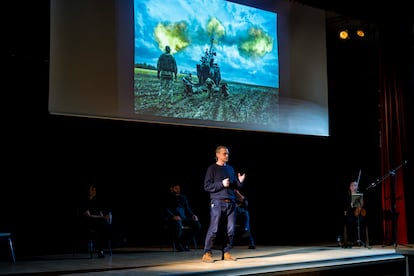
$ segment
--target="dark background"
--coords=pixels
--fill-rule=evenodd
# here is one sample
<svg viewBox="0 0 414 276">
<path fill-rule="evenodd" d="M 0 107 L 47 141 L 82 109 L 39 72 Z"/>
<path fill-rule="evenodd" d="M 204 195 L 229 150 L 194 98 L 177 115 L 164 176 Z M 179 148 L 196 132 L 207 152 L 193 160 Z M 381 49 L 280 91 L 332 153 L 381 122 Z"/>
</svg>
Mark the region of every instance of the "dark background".
<svg viewBox="0 0 414 276">
<path fill-rule="evenodd" d="M 8 16 L 2 18 L 4 65 L 4 79 L 2 93 L 2 140 L 3 148 L 0 231 L 13 232 L 17 257 L 22 256 L 72 251 L 74 241 L 74 212 L 79 197 L 86 185 L 91 182 L 98 184 L 98 195 L 106 199 L 114 213 L 115 246 L 157 245 L 159 239 L 157 226 L 161 192 L 166 191 L 170 182 L 180 182 L 194 209 L 199 215 L 204 231 L 208 224 L 208 194 L 203 191 L 204 170 L 214 161 L 214 148 L 223 143 L 230 148 L 230 162 L 236 169 L 247 173 L 246 194 L 250 200 L 252 229 L 257 244 L 299 244 L 323 242 L 334 242 L 342 230 L 342 210 L 340 201 L 351 180 L 355 180 L 362 169 L 360 185 L 362 190 L 382 176 L 380 170 L 379 125 L 379 85 L 377 39 L 344 42 L 337 40 L 335 26 L 327 24 L 327 44 L 330 127 L 331 137 L 319 137 L 152 124 L 49 115 L 48 110 L 49 0 L 6 3 L 4 11 Z M 381 187 L 364 191 L 369 222 L 371 243 L 381 244 L 383 240 L 382 224 Z M 379 27 L 391 21 L 399 29 L 395 35 L 403 35 L 399 42 L 413 44 L 412 23 L 403 17 L 383 18 L 383 9 L 379 14 L 366 13 Z M 348 15 L 363 16 L 350 1 L 347 7 L 338 3 L 336 8 L 319 1 L 308 1 L 312 5 L 337 10 Z M 412 92 L 407 98 L 407 107 L 413 104 Z M 407 138 L 412 138 L 412 125 Z M 203 245 L 203 232 L 199 239 Z M 409 233 L 413 229 L 409 221 Z M 412 187 L 405 192 L 412 193 Z"/>
</svg>

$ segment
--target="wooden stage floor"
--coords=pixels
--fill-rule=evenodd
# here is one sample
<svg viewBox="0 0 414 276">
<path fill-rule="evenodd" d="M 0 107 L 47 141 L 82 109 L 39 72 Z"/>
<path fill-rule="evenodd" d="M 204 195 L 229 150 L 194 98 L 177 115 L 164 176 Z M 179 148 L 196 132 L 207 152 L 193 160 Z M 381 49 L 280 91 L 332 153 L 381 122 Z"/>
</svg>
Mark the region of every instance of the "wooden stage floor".
<svg viewBox="0 0 414 276">
<path fill-rule="evenodd" d="M 87 253 L 81 253 L 60 255 L 37 256 L 21 260 L 17 259 L 16 263 L 6 260 L 0 260 L 0 275 L 149 275 L 287 275 L 387 275 L 398 276 L 409 275 L 409 268 L 410 258 L 414 257 L 414 249 L 410 247 L 381 246 L 344 248 L 331 245 L 291 246 L 259 246 L 255 249 L 248 249 L 244 246 L 237 246 L 231 251 L 238 261 L 222 261 L 220 251 L 218 250 L 213 251 L 214 263 L 205 263 L 201 261 L 202 252 L 201 248 L 187 252 L 172 252 L 171 248 L 115 248 L 112 255 L 101 259 L 95 257 L 91 259 Z"/>
</svg>

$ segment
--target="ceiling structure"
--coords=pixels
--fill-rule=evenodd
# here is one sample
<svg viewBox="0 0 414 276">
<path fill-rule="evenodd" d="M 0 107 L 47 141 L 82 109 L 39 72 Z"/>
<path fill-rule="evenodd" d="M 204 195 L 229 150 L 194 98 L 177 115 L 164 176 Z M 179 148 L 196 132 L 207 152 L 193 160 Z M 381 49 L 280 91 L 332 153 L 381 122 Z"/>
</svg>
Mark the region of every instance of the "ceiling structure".
<svg viewBox="0 0 414 276">
<path fill-rule="evenodd" d="M 365 1 L 355 0 L 291 0 L 291 1 L 303 4 L 312 7 L 324 9 L 324 10 L 334 12 L 343 16 L 357 19 L 368 20 L 374 23 L 399 23 L 403 23 L 414 24 L 414 10 L 411 6 L 411 2 L 409 1 L 396 0 L 392 1 L 377 1 L 369 0 Z"/>
<path fill-rule="evenodd" d="M 358 29 L 363 29 L 366 33 L 366 39 L 376 39 L 379 28 L 389 27 L 393 29 L 397 26 L 402 27 L 407 31 L 407 27 L 411 29 L 414 36 L 414 9 L 410 7 L 411 5 L 409 1 L 396 0 L 392 2 L 377 1 L 369 0 L 365 1 L 355 0 L 289 0 L 289 1 L 324 10 L 326 11 L 326 25 L 327 31 L 339 37 L 339 31 L 346 29 L 350 29 L 354 32 Z"/>
</svg>

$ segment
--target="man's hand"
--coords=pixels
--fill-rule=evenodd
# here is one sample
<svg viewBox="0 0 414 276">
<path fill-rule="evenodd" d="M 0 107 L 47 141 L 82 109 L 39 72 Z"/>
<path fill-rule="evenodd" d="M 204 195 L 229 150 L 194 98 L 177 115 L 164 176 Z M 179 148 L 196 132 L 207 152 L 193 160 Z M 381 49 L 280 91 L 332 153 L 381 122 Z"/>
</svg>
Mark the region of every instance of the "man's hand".
<svg viewBox="0 0 414 276">
<path fill-rule="evenodd" d="M 228 178 L 226 178 L 222 180 L 222 183 L 225 188 L 228 188 L 230 185 L 230 179 Z"/>
<path fill-rule="evenodd" d="M 242 173 L 238 173 L 238 178 L 241 183 L 243 183 L 245 179 L 246 176 L 245 173 L 241 174 Z"/>
</svg>

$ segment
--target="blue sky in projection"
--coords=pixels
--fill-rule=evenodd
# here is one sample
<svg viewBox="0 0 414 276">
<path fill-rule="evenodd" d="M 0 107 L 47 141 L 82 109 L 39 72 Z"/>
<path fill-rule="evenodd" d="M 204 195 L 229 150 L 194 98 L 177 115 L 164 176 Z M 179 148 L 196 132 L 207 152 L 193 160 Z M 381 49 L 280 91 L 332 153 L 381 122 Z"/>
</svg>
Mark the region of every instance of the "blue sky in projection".
<svg viewBox="0 0 414 276">
<path fill-rule="evenodd" d="M 215 62 L 219 65 L 222 79 L 248 84 L 279 88 L 279 70 L 277 32 L 277 13 L 266 11 L 222 0 L 134 0 L 135 55 L 134 62 L 156 65 L 159 55 L 163 52 L 165 45 L 169 45 L 177 62 L 179 72 L 191 72 L 196 77 L 196 64 L 200 63 L 201 58 L 210 47 L 211 39 L 214 39 L 213 47 L 216 53 Z"/>
</svg>

